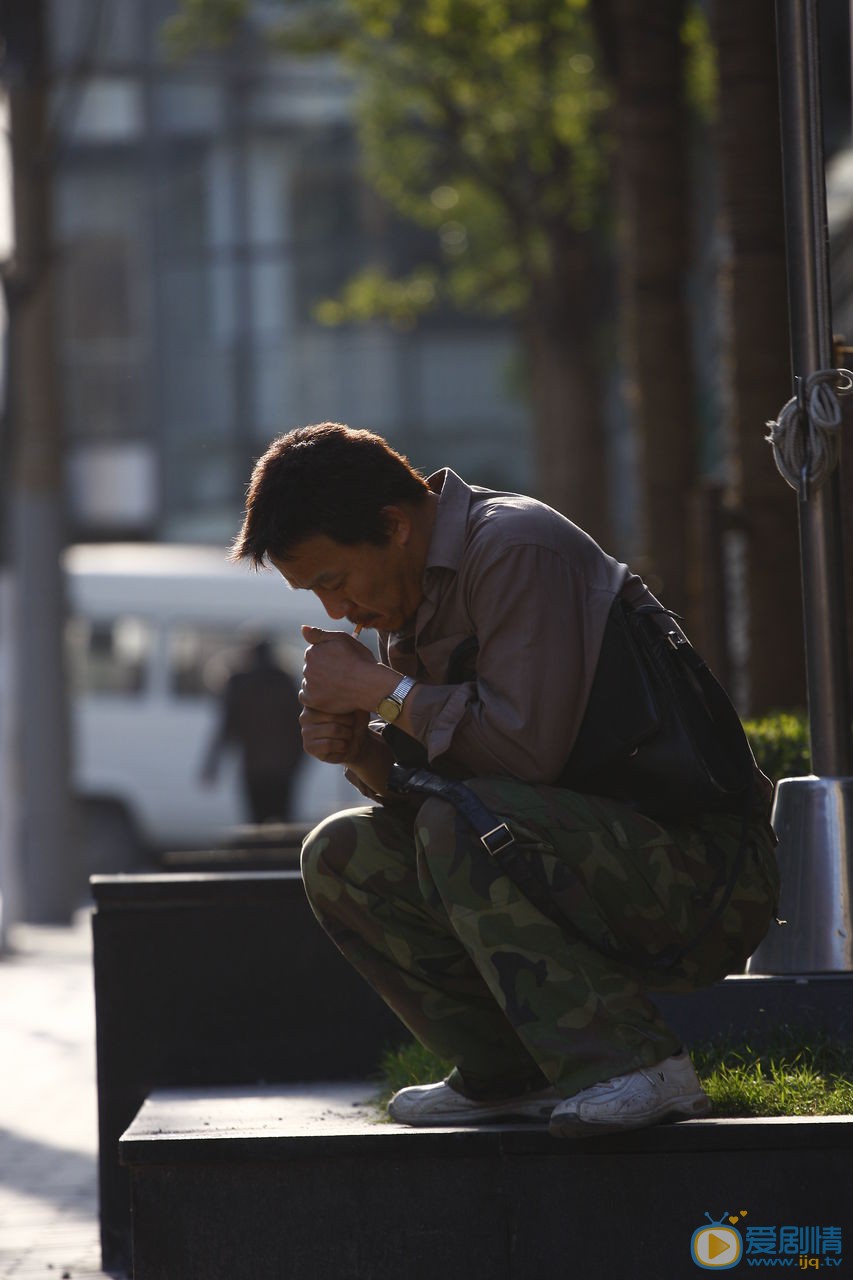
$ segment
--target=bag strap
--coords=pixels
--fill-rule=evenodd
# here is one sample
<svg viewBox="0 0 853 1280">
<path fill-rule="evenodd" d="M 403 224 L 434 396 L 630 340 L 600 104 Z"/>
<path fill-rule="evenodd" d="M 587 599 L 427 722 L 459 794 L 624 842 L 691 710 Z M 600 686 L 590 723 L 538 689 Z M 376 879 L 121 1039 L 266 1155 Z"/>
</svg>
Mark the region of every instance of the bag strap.
<svg viewBox="0 0 853 1280">
<path fill-rule="evenodd" d="M 475 832 L 488 853 L 493 856 L 515 843 L 515 838 L 506 823 L 490 811 L 469 787 L 462 783 L 448 780 L 421 768 L 407 768 L 395 763 L 389 772 L 388 785 L 390 790 L 399 794 L 413 793 L 436 796 L 449 802 L 463 815 Z"/>
<path fill-rule="evenodd" d="M 563 931 L 569 923 L 556 906 L 545 887 L 533 874 L 526 860 L 522 857 L 514 836 L 507 824 L 484 805 L 470 788 L 463 783 L 446 780 L 423 769 L 408 769 L 396 764 L 391 767 L 388 782 L 389 789 L 398 794 L 419 794 L 436 796 L 449 802 L 456 808 L 472 828 L 483 846 L 502 871 L 543 915 Z"/>
</svg>

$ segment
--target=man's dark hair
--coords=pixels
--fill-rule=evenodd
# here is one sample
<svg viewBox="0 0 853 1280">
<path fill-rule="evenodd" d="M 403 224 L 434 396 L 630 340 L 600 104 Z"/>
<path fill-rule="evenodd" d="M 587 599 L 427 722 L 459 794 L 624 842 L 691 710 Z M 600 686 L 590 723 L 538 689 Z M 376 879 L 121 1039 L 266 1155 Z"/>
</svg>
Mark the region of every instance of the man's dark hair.
<svg viewBox="0 0 853 1280">
<path fill-rule="evenodd" d="M 375 433 L 335 423 L 324 423 L 298 428 L 277 438 L 255 464 L 248 489 L 245 518 L 231 553 L 232 560 L 249 560 L 259 568 L 270 554 L 286 560 L 298 543 L 313 535 L 325 535 L 339 543 L 352 546 L 361 543 L 384 545 L 390 536 L 381 510 L 404 502 L 421 504 L 429 492 L 427 483 L 406 458 Z"/>
</svg>

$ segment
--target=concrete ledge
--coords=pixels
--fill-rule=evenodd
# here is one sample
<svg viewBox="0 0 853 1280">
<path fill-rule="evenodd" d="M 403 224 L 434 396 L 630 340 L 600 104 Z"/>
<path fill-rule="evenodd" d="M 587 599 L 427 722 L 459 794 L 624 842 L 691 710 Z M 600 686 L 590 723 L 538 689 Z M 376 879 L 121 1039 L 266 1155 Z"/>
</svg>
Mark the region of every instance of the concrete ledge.
<svg viewBox="0 0 853 1280">
<path fill-rule="evenodd" d="M 232 828 L 217 846 L 209 849 L 175 849 L 162 854 L 159 861 L 164 870 L 175 872 L 239 872 L 281 869 L 299 870 L 302 841 L 316 823 L 247 824 Z"/>
<path fill-rule="evenodd" d="M 163 870 L 176 873 L 226 873 L 286 870 L 299 872 L 301 847 L 249 846 L 245 848 L 234 847 L 205 850 L 183 850 L 169 851 L 162 854 L 159 861 Z"/>
<path fill-rule="evenodd" d="M 360 1279 L 469 1280 L 563 1280 L 570 1275 L 657 1280 L 696 1274 L 690 1251 L 694 1231 L 733 1214 L 743 1233 L 747 1225 L 851 1226 L 849 1172 L 853 1143 L 853 1118 L 696 1121 L 575 1142 L 551 1139 L 543 1127 L 505 1125 L 419 1131 L 379 1122 L 366 1104 L 368 1085 L 307 1085 L 253 1090 L 164 1090 L 151 1096 L 121 1141 L 121 1158 L 131 1168 L 135 1280 L 281 1280 L 315 1280 L 319 1276 Z"/>
<path fill-rule="evenodd" d="M 376 1069 L 382 1048 L 399 1043 L 404 1034 L 395 1016 L 341 957 L 313 917 L 297 871 L 220 874 L 170 874 L 98 877 L 92 879 L 98 1087 L 100 1218 L 104 1270 L 128 1270 L 130 1261 L 129 1178 L 118 1162 L 118 1140 L 152 1089 L 162 1086 L 197 1086 L 331 1078 L 344 1074 L 365 1075 Z"/>
<path fill-rule="evenodd" d="M 419 1130 L 385 1121 L 371 1101 L 372 1091 L 368 1083 L 333 1083 L 290 1086 L 155 1090 L 119 1142 L 122 1163 L 129 1165 L 253 1159 L 314 1158 L 318 1154 L 362 1155 L 373 1151 L 421 1159 L 435 1150 L 447 1155 L 519 1152 L 553 1155 L 556 1144 L 563 1156 L 579 1151 L 649 1153 L 727 1150 L 788 1150 L 792 1145 L 853 1150 L 853 1116 L 823 1117 L 710 1118 L 665 1125 L 634 1132 L 569 1141 L 551 1139 L 545 1126 L 525 1124 L 438 1127 Z"/>
<path fill-rule="evenodd" d="M 133 910 L 147 911 L 228 902 L 257 900 L 262 893 L 266 900 L 286 901 L 304 897 L 300 872 L 295 869 L 218 872 L 185 871 L 170 873 L 99 875 L 90 877 L 90 885 L 97 910 L 102 916 L 109 912 Z"/>
<path fill-rule="evenodd" d="M 823 973 L 798 975 L 733 975 L 710 987 L 689 993 L 649 993 L 667 1020 L 689 1046 L 721 1035 L 732 1037 L 758 1049 L 777 1035 L 781 1027 L 790 1026 L 801 1029 L 807 1034 L 827 1036 L 838 1043 L 853 1045 L 853 973 Z"/>
</svg>

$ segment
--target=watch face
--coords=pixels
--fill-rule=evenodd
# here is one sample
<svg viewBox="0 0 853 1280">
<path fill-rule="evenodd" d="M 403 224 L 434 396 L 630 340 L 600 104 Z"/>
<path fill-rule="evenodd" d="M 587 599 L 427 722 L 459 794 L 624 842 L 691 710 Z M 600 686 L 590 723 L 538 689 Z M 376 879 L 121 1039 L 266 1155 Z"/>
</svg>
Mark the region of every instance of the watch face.
<svg viewBox="0 0 853 1280">
<path fill-rule="evenodd" d="M 377 713 L 388 723 L 395 721 L 401 713 L 405 699 L 415 684 L 414 678 L 406 676 L 402 678 L 396 688 L 388 695 L 381 699 L 377 707 Z"/>
</svg>

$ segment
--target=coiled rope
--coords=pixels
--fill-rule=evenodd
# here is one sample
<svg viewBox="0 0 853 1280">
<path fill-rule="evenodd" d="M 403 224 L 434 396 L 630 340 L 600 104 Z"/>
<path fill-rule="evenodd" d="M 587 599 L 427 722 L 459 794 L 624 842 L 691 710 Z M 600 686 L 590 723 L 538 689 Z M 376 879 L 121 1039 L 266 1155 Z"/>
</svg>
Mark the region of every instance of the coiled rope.
<svg viewBox="0 0 853 1280">
<path fill-rule="evenodd" d="M 771 444 L 777 469 L 789 485 L 804 497 L 824 484 L 838 463 L 842 410 L 839 398 L 853 392 L 853 373 L 846 369 L 831 369 L 816 372 L 800 383 L 800 393 L 785 404 L 775 421 L 766 423 L 769 430 L 765 439 Z"/>
</svg>

